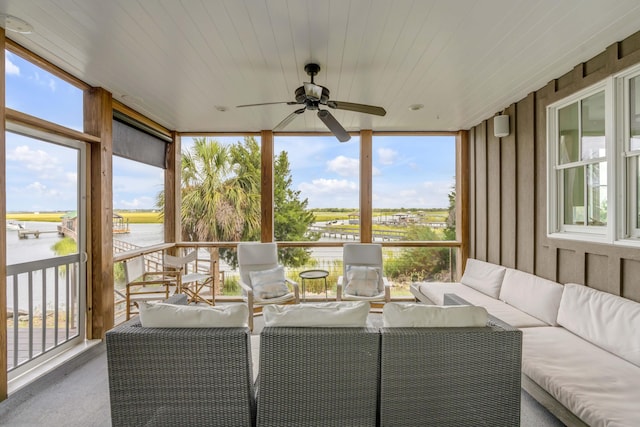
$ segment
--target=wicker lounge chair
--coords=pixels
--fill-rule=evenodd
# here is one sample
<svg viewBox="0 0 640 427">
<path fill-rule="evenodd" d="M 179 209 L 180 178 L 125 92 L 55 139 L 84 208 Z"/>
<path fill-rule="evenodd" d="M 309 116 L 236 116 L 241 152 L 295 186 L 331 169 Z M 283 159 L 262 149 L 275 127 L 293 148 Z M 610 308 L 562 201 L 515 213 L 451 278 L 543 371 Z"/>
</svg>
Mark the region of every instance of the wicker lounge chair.
<svg viewBox="0 0 640 427">
<path fill-rule="evenodd" d="M 251 362 L 250 333 L 249 328 L 142 328 L 138 317 L 107 332 L 106 339 L 112 426 L 193 426 L 197 425 L 220 426 L 252 426 L 255 421 L 255 403 Z M 186 303 L 186 295 L 177 295 L 170 298 L 168 302 Z"/>
<path fill-rule="evenodd" d="M 381 361 L 380 426 L 471 426 L 512 427 L 520 424 L 521 377 L 521 354 L 522 332 L 503 323 L 493 323 L 490 319 L 489 326 L 482 328 L 381 328 Z"/>
<path fill-rule="evenodd" d="M 379 336 L 378 330 L 369 328 L 308 328 L 266 327 L 261 334 L 260 345 L 260 360 L 257 392 L 257 426 L 296 426 L 341 427 L 376 426 L 377 413 Z"/>
</svg>

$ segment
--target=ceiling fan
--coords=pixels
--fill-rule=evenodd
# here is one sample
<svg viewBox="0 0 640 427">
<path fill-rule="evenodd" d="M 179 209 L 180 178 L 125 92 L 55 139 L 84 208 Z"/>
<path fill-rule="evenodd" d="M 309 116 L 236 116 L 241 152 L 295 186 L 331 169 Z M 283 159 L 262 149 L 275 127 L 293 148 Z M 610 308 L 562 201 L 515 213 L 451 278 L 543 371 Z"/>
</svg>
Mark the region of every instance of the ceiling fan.
<svg viewBox="0 0 640 427">
<path fill-rule="evenodd" d="M 296 110 L 282 120 L 273 130 L 282 130 L 300 114 L 307 110 L 318 110 L 317 115 L 327 127 L 337 138 L 341 142 L 345 142 L 350 139 L 350 135 L 328 110 L 320 109 L 321 106 L 326 106 L 330 108 L 337 109 L 346 110 L 381 116 L 386 114 L 385 109 L 381 107 L 355 103 L 331 100 L 329 99 L 330 91 L 326 87 L 314 84 L 314 77 L 320 70 L 320 65 L 313 63 L 305 64 L 304 70 L 311 78 L 311 82 L 304 82 L 302 87 L 298 87 L 295 91 L 295 101 L 289 101 L 239 105 L 238 107 L 246 107 L 277 104 L 298 105 L 303 105 L 303 107 Z"/>
</svg>

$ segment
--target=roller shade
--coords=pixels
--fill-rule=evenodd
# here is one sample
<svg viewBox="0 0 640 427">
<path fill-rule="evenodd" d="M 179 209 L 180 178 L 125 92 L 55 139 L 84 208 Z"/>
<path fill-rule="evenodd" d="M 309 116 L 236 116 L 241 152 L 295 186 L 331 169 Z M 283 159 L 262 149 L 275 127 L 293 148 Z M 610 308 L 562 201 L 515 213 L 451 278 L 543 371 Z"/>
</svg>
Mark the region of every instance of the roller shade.
<svg viewBox="0 0 640 427">
<path fill-rule="evenodd" d="M 113 154 L 125 158 L 161 168 L 166 170 L 166 160 L 167 146 L 171 141 L 171 139 L 152 130 L 148 129 L 143 125 L 128 117 L 118 112 L 114 112 L 113 129 Z"/>
</svg>

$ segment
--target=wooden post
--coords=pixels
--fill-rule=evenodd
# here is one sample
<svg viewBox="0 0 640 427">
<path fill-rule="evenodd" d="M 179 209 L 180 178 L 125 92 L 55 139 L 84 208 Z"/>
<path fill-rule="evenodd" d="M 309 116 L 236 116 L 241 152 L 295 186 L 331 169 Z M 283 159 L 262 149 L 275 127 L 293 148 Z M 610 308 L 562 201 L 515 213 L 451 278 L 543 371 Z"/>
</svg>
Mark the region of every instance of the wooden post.
<svg viewBox="0 0 640 427">
<path fill-rule="evenodd" d="M 469 211 L 470 207 L 469 200 L 469 153 L 470 149 L 469 144 L 469 131 L 459 131 L 456 137 L 456 235 L 456 239 L 461 242 L 461 246 L 457 251 L 457 266 L 456 270 L 457 280 L 461 278 L 469 254 L 470 224 L 469 225 L 470 218 Z"/>
<path fill-rule="evenodd" d="M 166 161 L 166 168 L 164 174 L 164 241 L 167 243 L 174 243 L 182 241 L 181 226 L 181 214 L 180 210 L 181 200 L 181 141 L 180 137 L 176 132 L 172 132 L 172 144 L 167 144 Z"/>
<path fill-rule="evenodd" d="M 273 132 L 270 130 L 263 130 L 261 133 L 261 242 L 273 242 L 274 238 L 273 217 L 274 219 L 273 206 L 274 201 L 273 188 L 273 165 L 274 143 Z"/>
<path fill-rule="evenodd" d="M 114 289 L 113 266 L 113 240 L 112 229 L 113 225 L 112 158 L 113 151 L 112 136 L 112 95 L 102 88 L 91 88 L 84 93 L 84 122 L 85 132 L 100 138 L 100 144 L 92 144 L 90 158 L 90 200 L 88 232 L 90 236 L 89 245 L 89 253 L 87 301 L 87 339 L 104 339 L 105 332 L 114 326 Z"/>
<path fill-rule="evenodd" d="M 8 358 L 7 347 L 8 343 L 7 330 L 6 267 L 6 227 L 2 227 L 0 231 L 0 325 L 3 325 L 0 329 L 0 401 L 5 400 L 8 394 L 8 377 L 7 373 L 8 365 Z M 6 141 L 5 118 L 5 79 L 2 78 L 0 84 L 0 216 L 6 218 Z M 5 33 L 3 28 L 0 28 L 0 44 L 2 47 L 2 53 L 0 59 L 0 65 L 1 75 L 5 77 Z"/>
<path fill-rule="evenodd" d="M 360 226 L 360 242 L 365 243 L 372 243 L 372 150 L 372 130 L 362 130 L 360 133 L 360 173 L 360 216 L 359 220 Z"/>
</svg>

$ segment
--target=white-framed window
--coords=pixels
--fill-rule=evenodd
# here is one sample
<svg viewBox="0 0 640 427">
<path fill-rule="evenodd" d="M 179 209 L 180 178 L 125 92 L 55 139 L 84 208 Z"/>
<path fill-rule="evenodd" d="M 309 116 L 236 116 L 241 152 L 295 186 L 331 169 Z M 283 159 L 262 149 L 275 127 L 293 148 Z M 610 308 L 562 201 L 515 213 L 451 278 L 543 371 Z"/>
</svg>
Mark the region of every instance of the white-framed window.
<svg viewBox="0 0 640 427">
<path fill-rule="evenodd" d="M 547 110 L 548 136 L 548 236 L 553 237 L 583 240 L 603 241 L 611 239 L 612 222 L 614 206 L 609 203 L 613 189 L 609 184 L 613 175 L 610 166 L 614 151 L 613 102 L 613 79 L 608 79 L 549 106 Z"/>
<path fill-rule="evenodd" d="M 624 215 L 619 219 L 623 225 L 620 239 L 640 240 L 640 67 L 636 67 L 618 77 L 618 96 L 622 101 L 619 107 L 621 118 L 619 132 L 621 136 L 620 141 L 622 161 L 620 165 L 621 173 L 618 180 L 625 205 L 620 208 Z"/>
</svg>

